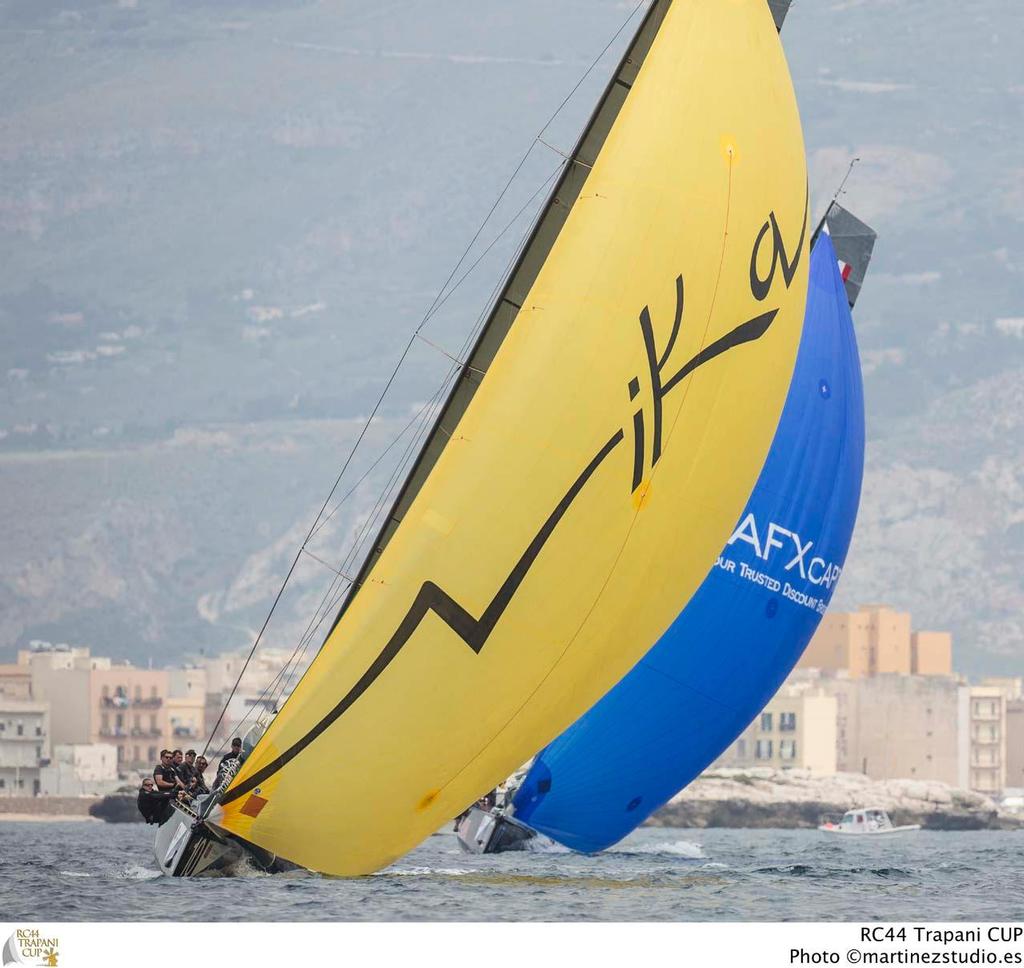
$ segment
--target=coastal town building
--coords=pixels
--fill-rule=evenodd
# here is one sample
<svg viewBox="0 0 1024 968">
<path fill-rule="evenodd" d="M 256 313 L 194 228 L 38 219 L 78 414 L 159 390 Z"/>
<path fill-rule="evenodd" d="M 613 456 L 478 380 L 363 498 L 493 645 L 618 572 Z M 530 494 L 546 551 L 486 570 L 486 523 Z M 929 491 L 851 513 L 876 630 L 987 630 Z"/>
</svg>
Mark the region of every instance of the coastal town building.
<svg viewBox="0 0 1024 968">
<path fill-rule="evenodd" d="M 93 656 L 88 648 L 35 643 L 29 649 L 19 651 L 18 666 L 28 673 L 32 698 L 49 703 L 52 711 L 51 740 L 57 746 L 111 745 L 116 751 L 118 768 L 123 775 L 151 769 L 162 748 L 184 748 L 197 745 L 205 735 L 206 697 L 206 671 L 192 666 L 179 669 L 143 669 L 126 662 L 114 663 L 109 658 Z M 12 682 L 16 675 L 11 672 L 6 678 Z"/>
<path fill-rule="evenodd" d="M 1006 698 L 1001 687 L 995 686 L 975 686 L 969 688 L 969 717 L 967 728 L 969 747 L 969 789 L 994 797 L 999 797 L 1006 785 Z"/>
<path fill-rule="evenodd" d="M 836 773 L 836 729 L 837 719 L 835 698 L 808 687 L 807 683 L 796 683 L 783 687 L 734 743 L 716 761 L 716 766 L 744 767 L 761 766 L 779 769 L 800 768 L 823 774 Z"/>
<path fill-rule="evenodd" d="M 1024 790 L 1024 697 L 1007 699 L 1005 720 L 1006 724 L 1006 786 L 1013 789 Z"/>
<path fill-rule="evenodd" d="M 813 668 L 832 673 L 844 672 L 853 679 L 886 674 L 944 676 L 952 676 L 952 639 L 948 632 L 911 631 L 911 614 L 897 611 L 885 605 L 865 605 L 853 612 L 827 612 L 798 664 L 799 668 Z"/>
<path fill-rule="evenodd" d="M 35 795 L 40 792 L 40 769 L 43 762 L 49 759 L 50 752 L 49 721 L 50 711 L 48 703 L 30 700 L 12 699 L 0 696 L 0 796 L 14 796 Z"/>
<path fill-rule="evenodd" d="M 17 664 L 0 664 L 0 697 L 26 701 L 31 699 L 31 676 L 29 670 L 24 666 Z"/>
<path fill-rule="evenodd" d="M 822 676 L 818 688 L 837 699 L 837 768 L 842 772 L 862 773 L 873 779 L 917 779 L 936 780 L 963 787 L 967 784 L 965 765 L 967 757 L 966 735 L 963 726 L 967 712 L 967 690 L 958 680 L 951 677 L 889 674 L 860 679 Z"/>
<path fill-rule="evenodd" d="M 188 665 L 184 667 L 168 669 L 167 717 L 172 741 L 168 745 L 174 748 L 194 746 L 206 736 L 205 726 L 207 693 L 206 688 L 206 670 L 198 666 Z"/>
<path fill-rule="evenodd" d="M 29 649 L 18 651 L 18 664 L 29 670 L 32 696 L 37 701 L 49 702 L 51 707 L 51 741 L 55 744 L 88 743 L 92 741 L 92 713 L 90 684 L 92 671 L 110 668 L 110 659 L 91 656 L 89 648 L 34 642 Z"/>
<path fill-rule="evenodd" d="M 116 789 L 120 782 L 118 771 L 118 750 L 113 744 L 89 744 L 55 745 L 51 760 L 40 769 L 40 794 L 46 796 L 74 796 L 106 794 Z"/>
</svg>

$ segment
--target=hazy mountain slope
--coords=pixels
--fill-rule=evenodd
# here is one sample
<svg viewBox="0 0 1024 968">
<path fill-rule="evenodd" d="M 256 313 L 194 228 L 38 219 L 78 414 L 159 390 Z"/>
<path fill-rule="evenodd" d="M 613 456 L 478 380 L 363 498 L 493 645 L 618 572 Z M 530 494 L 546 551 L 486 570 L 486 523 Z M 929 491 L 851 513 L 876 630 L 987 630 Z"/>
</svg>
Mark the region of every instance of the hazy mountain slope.
<svg viewBox="0 0 1024 968">
<path fill-rule="evenodd" d="M 0 5 L 0 371 L 0 653 L 38 635 L 88 641 L 100 650 L 141 659 L 242 643 L 263 617 L 296 543 L 335 475 L 358 417 L 368 411 L 406 341 L 529 143 L 634 6 L 609 0 L 494 2 L 173 2 L 169 0 L 8 0 Z M 855 155 L 861 158 L 844 199 L 882 234 L 856 317 L 865 371 L 871 445 L 862 515 L 838 602 L 884 599 L 914 610 L 917 626 L 954 627 L 963 668 L 1018 669 L 1022 652 L 1020 559 L 1024 551 L 1024 474 L 1019 417 L 1024 349 L 1024 74 L 1011 48 L 1024 27 L 1022 10 L 989 0 L 964 5 L 947 0 L 850 0 L 793 7 L 783 34 L 800 100 L 818 210 Z M 530 208 L 428 328 L 432 340 L 456 354 L 531 212 Z M 450 361 L 419 343 L 385 406 L 377 446 L 439 382 Z M 475 250 L 478 254 L 534 193 L 561 159 L 540 145 Z M 555 147 L 570 145 L 615 52 L 615 46 L 544 138 Z M 307 564 L 294 599 L 283 603 L 281 645 L 309 612 L 325 569 Z M 335 553 L 372 500 L 364 487 L 332 533 Z"/>
</svg>

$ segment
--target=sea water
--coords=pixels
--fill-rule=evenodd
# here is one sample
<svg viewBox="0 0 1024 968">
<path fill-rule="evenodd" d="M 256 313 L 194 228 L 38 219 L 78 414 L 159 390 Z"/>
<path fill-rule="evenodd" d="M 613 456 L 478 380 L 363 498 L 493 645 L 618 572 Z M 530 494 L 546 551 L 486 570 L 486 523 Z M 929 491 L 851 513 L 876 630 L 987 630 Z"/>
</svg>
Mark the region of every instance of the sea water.
<svg viewBox="0 0 1024 968">
<path fill-rule="evenodd" d="M 919 832 L 892 838 L 838 838 L 807 830 L 692 830 L 646 827 L 599 856 L 582 856 L 559 849 L 481 856 L 463 854 L 451 833 L 436 834 L 397 863 L 374 876 L 354 879 L 329 878 L 302 872 L 271 876 L 246 870 L 231 878 L 184 880 L 160 876 L 152 854 L 153 829 L 141 824 L 0 822 L 0 912 L 10 921 L 145 920 L 339 920 L 857 920 L 1024 920 L 1024 832 Z"/>
</svg>

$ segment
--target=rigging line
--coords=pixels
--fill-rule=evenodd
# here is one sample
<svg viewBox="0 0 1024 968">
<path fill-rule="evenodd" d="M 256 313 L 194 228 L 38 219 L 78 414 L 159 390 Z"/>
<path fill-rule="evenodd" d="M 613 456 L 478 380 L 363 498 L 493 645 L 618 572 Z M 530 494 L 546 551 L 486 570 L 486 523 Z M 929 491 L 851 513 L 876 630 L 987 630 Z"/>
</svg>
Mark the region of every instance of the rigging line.
<svg viewBox="0 0 1024 968">
<path fill-rule="evenodd" d="M 393 491 L 398 479 L 402 478 L 412 454 L 416 452 L 418 443 L 427 428 L 429 421 L 424 421 L 408 444 L 398 464 L 378 498 L 373 510 L 357 533 L 356 539 L 342 566 L 348 566 L 357 558 L 362 546 L 381 512 L 387 505 L 387 499 Z M 300 645 L 299 660 L 289 664 L 282 672 L 283 678 L 275 697 L 275 705 L 288 691 L 294 678 L 301 668 L 301 660 L 326 618 L 335 611 L 348 589 L 340 588 L 324 609 L 324 603 L 332 593 L 336 582 L 332 582 L 319 607 L 312 617 Z M 451 367 L 445 381 L 434 396 L 443 395 L 448 384 L 458 371 L 456 367 Z M 317 652 L 326 645 L 324 640 Z"/>
<path fill-rule="evenodd" d="M 349 466 L 361 441 L 365 436 L 384 399 L 413 344 L 415 336 L 412 336 L 406 345 L 395 368 L 386 383 L 360 432 L 324 502 L 295 556 L 291 565 L 276 595 L 269 612 L 221 711 L 204 748 L 204 756 L 214 733 L 221 723 L 228 707 L 245 673 L 290 580 L 305 547 L 312 535 L 313 530 L 323 515 Z"/>
<path fill-rule="evenodd" d="M 834 206 L 837 202 L 838 198 L 844 191 L 845 185 L 851 174 L 855 165 L 861 160 L 858 155 L 851 160 L 846 173 L 841 181 L 824 213 L 812 234 L 811 241 L 812 248 L 818 237 L 825 228 L 829 214 Z"/>
<path fill-rule="evenodd" d="M 527 209 L 547 188 L 564 166 L 566 162 L 560 162 L 533 194 L 510 221 L 487 246 L 480 255 L 452 287 L 426 314 L 420 327 L 417 332 L 437 313 L 468 277 L 478 266 L 496 244 L 519 219 Z"/>
<path fill-rule="evenodd" d="M 350 583 L 353 579 L 348 575 L 337 569 L 332 565 L 305 547 L 302 547 L 301 552 L 328 569 L 337 576 Z"/>
<path fill-rule="evenodd" d="M 639 0 L 632 10 L 573 87 L 556 108 L 526 151 L 460 258 L 452 270 L 427 313 L 410 337 L 368 418 L 344 462 L 336 480 L 292 563 L 250 652 L 204 747 L 204 756 L 214 733 L 219 727 L 241 680 L 245 673 L 301 556 L 302 550 L 309 541 L 313 531 L 329 504 L 356 452 L 408 355 L 416 336 L 439 306 L 441 301 L 452 294 L 445 291 L 479 238 L 488 222 L 528 159 L 537 142 L 640 10 L 650 0 Z"/>
<path fill-rule="evenodd" d="M 485 227 L 528 159 L 537 143 L 621 34 L 639 11 L 650 0 L 639 0 L 635 6 L 594 60 L 590 64 L 576 83 L 551 114 L 518 163 L 465 250 L 448 277 L 425 316 L 423 322 L 434 312 L 446 289 L 466 259 L 482 233 Z"/>
<path fill-rule="evenodd" d="M 497 243 L 519 219 L 529 207 L 545 190 L 564 165 L 560 164 L 548 176 L 506 225 L 440 301 L 435 300 L 435 305 L 428 312 L 413 334 L 413 339 L 417 338 L 426 343 L 459 365 L 483 376 L 485 372 L 450 354 L 442 347 L 423 336 L 420 332 L 426 323 L 443 305 L 480 263 Z M 307 542 L 319 531 L 344 503 L 368 474 L 369 469 L 340 500 L 332 511 L 322 520 L 315 524 L 313 531 L 307 538 Z M 371 471 L 384 455 L 418 417 L 418 413 L 371 467 Z M 471 342 L 472 334 L 464 343 L 463 353 Z M 447 385 L 451 377 L 450 373 L 441 386 Z M 488 303 L 488 308 L 493 298 L 493 293 L 497 290 L 496 286 Z M 483 323 L 482 312 L 477 328 Z"/>
<path fill-rule="evenodd" d="M 861 160 L 859 156 L 855 156 L 850 162 L 848 169 L 834 195 L 832 199 L 833 204 L 837 201 L 838 197 L 844 192 L 845 185 L 851 174 L 856 164 Z"/>
<path fill-rule="evenodd" d="M 580 159 L 573 157 L 569 154 L 549 143 L 542 138 L 538 138 L 537 141 L 544 146 L 548 148 L 554 153 L 559 155 L 568 162 L 573 163 L 592 170 L 593 166 L 588 164 Z"/>
<path fill-rule="evenodd" d="M 478 374 L 482 377 L 486 371 L 480 369 L 472 366 L 466 361 L 458 358 L 450 353 L 441 346 L 418 333 L 417 338 L 424 343 L 437 351 L 454 363 L 463 368 Z"/>
<path fill-rule="evenodd" d="M 351 584 L 351 579 L 322 562 L 334 572 L 336 577 L 332 581 L 323 595 L 317 609 L 313 612 L 288 661 L 265 689 L 257 701 L 258 704 L 270 691 L 272 704 L 276 708 L 280 700 L 287 691 L 292 680 L 301 667 L 303 658 L 314 636 L 328 614 L 332 612 L 345 593 L 345 586 L 335 591 L 339 583 L 337 577 L 345 577 Z M 403 434 L 432 406 L 443 393 L 456 369 L 452 368 L 449 375 L 432 397 L 418 412 L 403 430 Z M 413 447 L 421 431 L 417 431 L 399 463 L 404 466 L 408 459 L 409 448 Z M 353 547 L 342 561 L 342 567 L 346 567 L 354 559 L 357 548 Z M 389 444 L 388 450 L 400 439 L 400 435 Z M 239 728 L 248 720 L 249 714 L 245 714 Z M 332 516 L 340 507 L 340 503 L 331 511 Z M 374 464 L 379 463 L 383 453 Z M 307 549 L 306 553 L 312 555 Z"/>
<path fill-rule="evenodd" d="M 315 528 L 311 537 L 315 537 L 318 532 L 329 522 L 345 502 L 366 479 L 390 451 L 417 421 L 434 403 L 442 391 L 438 390 L 413 416 L 410 420 L 377 457 L 362 475 Z"/>
</svg>

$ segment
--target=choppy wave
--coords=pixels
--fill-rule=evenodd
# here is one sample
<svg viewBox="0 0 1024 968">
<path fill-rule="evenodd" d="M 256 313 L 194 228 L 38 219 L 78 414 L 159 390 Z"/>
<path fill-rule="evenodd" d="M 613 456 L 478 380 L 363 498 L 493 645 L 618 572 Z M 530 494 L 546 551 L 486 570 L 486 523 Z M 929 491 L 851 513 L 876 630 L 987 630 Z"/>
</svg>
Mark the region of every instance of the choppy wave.
<svg viewBox="0 0 1024 968">
<path fill-rule="evenodd" d="M 609 849 L 608 853 L 676 856 L 696 860 L 706 858 L 702 845 L 697 843 L 683 840 L 637 844 L 631 843 L 625 845 L 621 844 Z"/>
</svg>

